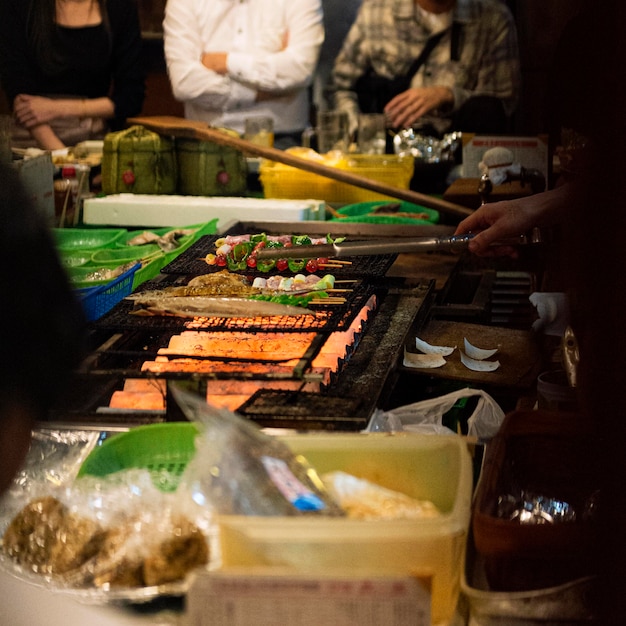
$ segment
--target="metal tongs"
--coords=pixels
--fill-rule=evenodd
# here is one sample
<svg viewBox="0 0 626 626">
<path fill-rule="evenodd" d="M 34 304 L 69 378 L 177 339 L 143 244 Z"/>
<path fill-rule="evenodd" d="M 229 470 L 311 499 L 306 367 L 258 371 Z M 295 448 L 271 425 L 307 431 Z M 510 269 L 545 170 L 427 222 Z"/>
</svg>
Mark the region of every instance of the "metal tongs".
<svg viewBox="0 0 626 626">
<path fill-rule="evenodd" d="M 468 245 L 474 234 L 464 234 L 440 237 L 428 237 L 377 239 L 326 244 L 304 245 L 295 245 L 290 247 L 264 248 L 257 250 L 257 259 L 302 258 L 337 258 L 355 256 L 370 256 L 401 253 L 405 252 L 460 251 L 467 249 Z M 529 239 L 525 234 L 506 241 L 498 241 L 496 245 L 517 245 L 529 243 Z"/>
</svg>

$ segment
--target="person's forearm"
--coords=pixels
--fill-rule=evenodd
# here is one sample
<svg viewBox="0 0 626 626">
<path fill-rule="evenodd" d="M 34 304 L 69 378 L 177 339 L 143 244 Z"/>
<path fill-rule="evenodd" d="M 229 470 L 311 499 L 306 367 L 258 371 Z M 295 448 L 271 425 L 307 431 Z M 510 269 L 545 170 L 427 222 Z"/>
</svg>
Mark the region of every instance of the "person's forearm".
<svg viewBox="0 0 626 626">
<path fill-rule="evenodd" d="M 74 99 L 66 100 L 68 112 L 67 116 L 89 117 L 110 118 L 114 116 L 114 103 L 107 97 L 103 97 L 92 99 Z"/>
<path fill-rule="evenodd" d="M 114 113 L 114 106 L 112 101 L 107 97 L 103 97 L 92 99 L 80 98 L 54 99 L 50 100 L 50 105 L 55 108 L 53 118 L 61 118 L 76 117 L 85 118 L 89 117 L 108 118 L 112 117 Z"/>
<path fill-rule="evenodd" d="M 58 150 L 66 147 L 62 141 L 57 136 L 48 124 L 42 124 L 30 129 L 31 136 L 37 141 L 40 148 L 47 150 Z"/>
<path fill-rule="evenodd" d="M 552 226 L 559 223 L 568 209 L 573 199 L 574 189 L 574 183 L 565 183 L 563 185 L 547 191 L 520 199 L 519 203 L 522 211 L 525 211 L 528 217 L 528 221 L 531 226 Z"/>
</svg>

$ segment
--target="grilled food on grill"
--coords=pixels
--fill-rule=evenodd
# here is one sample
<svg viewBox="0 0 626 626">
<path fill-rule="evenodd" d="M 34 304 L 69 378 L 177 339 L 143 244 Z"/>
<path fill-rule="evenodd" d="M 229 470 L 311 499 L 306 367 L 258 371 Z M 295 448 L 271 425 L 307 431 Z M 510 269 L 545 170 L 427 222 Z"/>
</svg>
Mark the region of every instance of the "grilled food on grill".
<svg viewBox="0 0 626 626">
<path fill-rule="evenodd" d="M 181 317 L 241 317 L 314 315 L 306 307 L 314 297 L 321 298 L 327 295 L 324 289 L 332 288 L 334 284 L 334 276 L 327 275 L 322 278 L 299 276 L 283 280 L 279 277 L 256 282 L 251 285 L 247 278 L 225 270 L 220 272 L 199 276 L 191 279 L 187 285 L 166 287 L 158 290 L 142 291 L 130 295 L 127 299 L 134 301 L 136 308 L 131 313 L 137 315 L 165 315 Z"/>
<path fill-rule="evenodd" d="M 137 315 L 160 316 L 170 316 L 186 318 L 203 317 L 235 317 L 242 318 L 316 315 L 313 311 L 303 307 L 267 301 L 243 298 L 204 296 L 177 296 L 157 295 L 135 300 L 137 308 L 130 313 Z"/>
<path fill-rule="evenodd" d="M 317 244 L 340 243 L 344 237 L 334 239 L 329 235 L 323 238 L 312 238 L 308 235 L 275 235 L 255 234 L 231 235 L 217 239 L 215 243 L 215 253 L 208 254 L 205 260 L 210 266 L 226 267 L 232 271 L 255 269 L 262 272 L 268 272 L 274 269 L 281 271 L 289 270 L 295 272 L 307 271 L 313 273 L 318 271 L 319 266 L 327 262 L 326 258 L 257 259 L 257 251 L 264 248 L 281 248 L 304 245 L 308 246 Z"/>
</svg>

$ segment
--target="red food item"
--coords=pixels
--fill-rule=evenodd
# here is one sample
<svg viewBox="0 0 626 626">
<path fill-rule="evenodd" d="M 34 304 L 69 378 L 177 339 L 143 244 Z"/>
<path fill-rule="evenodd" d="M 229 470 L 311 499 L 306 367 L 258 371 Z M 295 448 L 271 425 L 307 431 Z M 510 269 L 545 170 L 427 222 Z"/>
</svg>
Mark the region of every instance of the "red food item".
<svg viewBox="0 0 626 626">
<path fill-rule="evenodd" d="M 222 170 L 217 173 L 216 177 L 218 184 L 225 186 L 229 183 L 230 178 L 229 173 L 224 170 Z"/>
<path fill-rule="evenodd" d="M 246 262 L 247 266 L 251 268 L 255 268 L 257 264 L 256 256 L 250 255 L 246 260 Z"/>
<path fill-rule="evenodd" d="M 288 261 L 285 259 L 278 259 L 276 262 L 276 266 L 277 270 L 281 271 L 285 271 L 288 267 Z"/>
<path fill-rule="evenodd" d="M 216 264 L 217 265 L 223 267 L 227 265 L 227 259 L 225 255 L 217 255 L 215 260 Z"/>
<path fill-rule="evenodd" d="M 318 269 L 318 261 L 315 259 L 309 259 L 306 264 L 305 267 L 307 271 L 311 273 L 315 273 Z"/>
<path fill-rule="evenodd" d="M 131 170 L 125 170 L 122 175 L 122 179 L 125 185 L 133 185 L 136 179 L 133 171 Z"/>
</svg>

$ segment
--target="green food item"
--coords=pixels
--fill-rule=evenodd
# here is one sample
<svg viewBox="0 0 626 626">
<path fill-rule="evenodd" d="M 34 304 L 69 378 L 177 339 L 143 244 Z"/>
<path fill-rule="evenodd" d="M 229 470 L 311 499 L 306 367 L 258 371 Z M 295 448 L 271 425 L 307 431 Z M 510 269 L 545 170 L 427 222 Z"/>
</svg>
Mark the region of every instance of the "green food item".
<svg viewBox="0 0 626 626">
<path fill-rule="evenodd" d="M 250 296 L 250 299 L 259 300 L 281 304 L 306 307 L 314 297 L 312 294 L 301 295 L 279 294 L 259 294 Z"/>
<path fill-rule="evenodd" d="M 231 253 L 227 257 L 227 261 L 228 269 L 232 271 L 245 270 L 247 267 L 247 259 L 250 253 L 251 249 L 249 242 L 242 242 L 235 245 Z"/>
<path fill-rule="evenodd" d="M 292 241 L 293 245 L 310 245 L 313 243 L 308 235 L 300 235 L 298 236 L 294 236 L 292 237 Z"/>
<path fill-rule="evenodd" d="M 259 271 L 263 272 L 267 272 L 271 270 L 275 267 L 276 263 L 276 259 L 257 259 L 256 267 Z"/>
<path fill-rule="evenodd" d="M 306 264 L 306 259 L 294 259 L 290 258 L 288 261 L 288 266 L 290 271 L 297 273 L 301 272 L 304 268 Z"/>
</svg>

